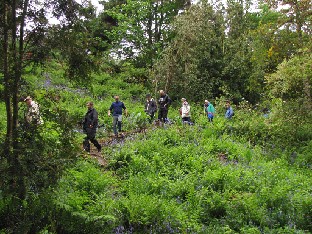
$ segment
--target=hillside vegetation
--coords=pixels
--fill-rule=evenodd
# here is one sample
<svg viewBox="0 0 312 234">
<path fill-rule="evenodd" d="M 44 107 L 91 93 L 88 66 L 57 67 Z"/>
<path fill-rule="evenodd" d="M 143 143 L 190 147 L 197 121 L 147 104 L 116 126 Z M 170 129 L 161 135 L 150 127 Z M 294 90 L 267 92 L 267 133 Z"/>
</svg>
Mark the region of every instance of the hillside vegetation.
<svg viewBox="0 0 312 234">
<path fill-rule="evenodd" d="M 224 100 L 220 99 L 214 100 L 217 111 L 217 115 L 213 123 L 209 123 L 204 115 L 202 105 L 191 103 L 193 126 L 182 124 L 178 113 L 179 101 L 175 101 L 169 112 L 172 124 L 160 127 L 148 123 L 143 109 L 146 90 L 138 85 L 126 84 L 118 74 L 114 79 L 106 74 L 94 74 L 94 82 L 91 89 L 84 89 L 68 84 L 59 78 L 59 69 L 55 69 L 51 63 L 50 69 L 44 71 L 40 70 L 29 74 L 29 84 L 35 92 L 31 93 L 40 104 L 45 123 L 36 137 L 30 142 L 22 138 L 25 151 L 20 159 L 24 178 L 30 188 L 22 208 L 16 228 L 25 232 L 38 233 L 306 233 L 312 231 L 310 219 L 312 214 L 311 182 L 312 152 L 311 135 L 308 122 L 293 129 L 291 122 L 281 121 L 278 114 L 279 105 L 273 106 L 268 116 L 263 115 L 261 106 L 251 106 L 246 100 L 234 107 L 235 115 L 232 120 L 225 120 L 224 115 Z M 90 100 L 95 101 L 95 107 L 99 112 L 100 123 L 104 124 L 104 128 L 99 128 L 97 136 L 104 144 L 112 135 L 111 120 L 107 115 L 107 110 L 113 100 L 112 95 L 118 93 L 129 109 L 129 116 L 124 118 L 124 130 L 128 133 L 126 139 L 114 139 L 104 146 L 101 155 L 106 163 L 104 167 L 98 164 L 97 160 L 82 151 L 81 146 L 83 135 L 78 124 L 86 111 L 85 103 Z M 2 200 L 0 207 L 1 220 L 10 223 L 8 214 L 18 212 L 10 209 L 12 199 L 1 191 Z M 138 133 L 132 133 L 137 129 L 147 129 Z M 11 233 L 11 229 L 2 229 L 4 233 Z M 48 85 L 46 78 L 43 74 L 49 74 Z M 1 163 L 3 170 L 6 165 Z M 20 103 L 22 109 L 25 103 Z M 36 78 L 34 83 L 31 77 Z"/>
<path fill-rule="evenodd" d="M 26 233 L 53 234 L 128 234 L 163 233 L 204 234 L 208 233 L 273 234 L 295 234 L 312 233 L 312 56 L 311 24 L 312 0 L 298 1 L 275 0 L 271 1 L 230 0 L 226 1 L 154 0 L 111 0 L 99 1 L 104 11 L 98 12 L 90 1 L 38 0 L 0 1 L 0 234 Z M 169 109 L 169 123 L 149 122 L 144 109 L 147 94 L 158 100 L 161 89 L 173 99 Z M 91 146 L 91 152 L 83 148 L 84 135 L 81 124 L 91 100 L 99 115 L 99 123 L 96 136 L 103 148 Z M 127 108 L 129 114 L 123 116 L 123 137 L 113 137 L 112 118 L 107 114 L 116 94 Z M 25 117 L 30 95 L 38 104 L 43 122 L 29 123 Z M 182 123 L 179 110 L 183 98 L 191 105 L 191 125 Z M 217 110 L 213 123 L 209 123 L 202 106 L 207 98 Z M 235 113 L 231 119 L 225 119 L 225 101 L 230 101 Z M 39 115 L 34 105 L 34 115 Z M 57 22 L 51 23 L 52 16 Z"/>
</svg>

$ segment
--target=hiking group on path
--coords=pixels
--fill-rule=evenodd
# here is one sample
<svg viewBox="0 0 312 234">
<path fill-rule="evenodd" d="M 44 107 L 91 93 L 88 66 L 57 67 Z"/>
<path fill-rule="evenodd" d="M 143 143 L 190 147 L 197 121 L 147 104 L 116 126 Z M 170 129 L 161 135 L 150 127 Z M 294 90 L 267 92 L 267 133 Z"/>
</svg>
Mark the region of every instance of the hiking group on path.
<svg viewBox="0 0 312 234">
<path fill-rule="evenodd" d="M 159 98 L 157 104 L 150 94 L 146 94 L 146 101 L 144 107 L 144 112 L 147 114 L 149 123 L 157 122 L 155 124 L 163 124 L 170 123 L 168 116 L 168 111 L 172 101 L 170 97 L 166 94 L 164 90 L 159 90 Z M 101 152 L 102 148 L 96 138 L 96 133 L 98 126 L 98 113 L 94 107 L 94 103 L 90 101 L 86 103 L 87 111 L 82 122 L 83 132 L 86 135 L 83 141 L 83 149 L 90 154 L 90 142 L 96 147 L 98 152 Z M 113 117 L 112 123 L 114 135 L 116 137 L 124 137 L 122 130 L 122 116 L 124 111 L 125 116 L 129 115 L 127 109 L 124 103 L 120 99 L 118 95 L 114 96 L 115 101 L 113 102 L 108 110 L 108 115 Z M 25 121 L 28 125 L 32 125 L 36 126 L 43 123 L 39 110 L 39 105 L 28 96 L 24 100 L 27 106 L 27 110 L 25 114 Z M 179 110 L 183 125 L 184 124 L 194 125 L 191 121 L 191 108 L 185 97 L 181 99 L 181 107 Z M 207 117 L 209 122 L 213 122 L 216 111 L 212 103 L 205 99 L 204 106 L 204 113 Z M 230 119 L 235 115 L 229 101 L 226 101 L 226 106 L 225 118 Z M 155 121 L 155 115 L 158 110 L 158 117 Z"/>
</svg>

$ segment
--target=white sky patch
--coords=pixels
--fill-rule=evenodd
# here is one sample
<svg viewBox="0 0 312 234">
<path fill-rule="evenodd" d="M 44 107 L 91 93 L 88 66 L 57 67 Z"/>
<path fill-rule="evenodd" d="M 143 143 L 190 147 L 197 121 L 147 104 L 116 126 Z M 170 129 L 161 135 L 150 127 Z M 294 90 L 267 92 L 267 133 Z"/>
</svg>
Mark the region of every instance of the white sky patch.
<svg viewBox="0 0 312 234">
<path fill-rule="evenodd" d="M 97 15 L 103 11 L 104 9 L 103 5 L 101 4 L 99 4 L 99 0 L 76 0 L 77 3 L 81 4 L 88 3 L 90 1 L 95 8 L 96 9 L 96 13 Z M 60 20 L 57 19 L 51 15 L 52 16 L 48 17 L 49 19 L 49 23 L 55 25 L 60 24 Z"/>
<path fill-rule="evenodd" d="M 103 11 L 104 8 L 102 4 L 101 3 L 100 5 L 98 0 L 91 0 L 92 5 L 94 5 L 96 9 L 96 13 L 98 14 Z"/>
</svg>

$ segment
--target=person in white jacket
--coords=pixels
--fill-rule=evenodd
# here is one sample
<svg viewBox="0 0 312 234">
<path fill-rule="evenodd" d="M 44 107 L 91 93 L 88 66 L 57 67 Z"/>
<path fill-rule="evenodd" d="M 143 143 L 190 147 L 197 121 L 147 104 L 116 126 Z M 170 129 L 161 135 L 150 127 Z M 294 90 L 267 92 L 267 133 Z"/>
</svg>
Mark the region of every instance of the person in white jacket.
<svg viewBox="0 0 312 234">
<path fill-rule="evenodd" d="M 185 123 L 190 123 L 191 119 L 190 121 L 190 106 L 185 98 L 181 98 L 182 106 L 180 109 L 180 113 L 182 118 L 182 122 Z"/>
<path fill-rule="evenodd" d="M 24 118 L 25 116 L 25 119 L 27 126 L 35 126 L 43 124 L 43 122 L 42 118 L 40 114 L 39 108 L 39 104 L 37 102 L 33 101 L 31 97 L 29 96 L 27 96 L 24 100 L 27 106 L 27 108 Z"/>
</svg>

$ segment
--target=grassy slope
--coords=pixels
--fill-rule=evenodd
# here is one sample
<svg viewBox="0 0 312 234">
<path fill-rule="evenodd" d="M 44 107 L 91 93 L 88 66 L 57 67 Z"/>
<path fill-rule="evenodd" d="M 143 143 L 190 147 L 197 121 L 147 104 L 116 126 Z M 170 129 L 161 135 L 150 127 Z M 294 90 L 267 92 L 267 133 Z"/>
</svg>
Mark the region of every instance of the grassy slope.
<svg viewBox="0 0 312 234">
<path fill-rule="evenodd" d="M 119 143 L 104 148 L 103 155 L 109 163 L 104 170 L 91 160 L 82 158 L 66 172 L 59 182 L 50 206 L 50 220 L 46 228 L 52 232 L 59 230 L 71 233 L 238 233 L 302 233 L 306 230 L 311 232 L 312 201 L 311 196 L 311 172 L 307 157 L 311 151 L 311 144 L 304 149 L 297 152 L 295 156 L 289 151 L 276 150 L 275 141 L 266 130 L 270 129 L 269 121 L 256 114 L 245 111 L 237 112 L 234 121 L 228 122 L 223 119 L 223 111 L 221 106 L 216 105 L 218 115 L 213 125 L 209 124 L 204 116 L 200 115 L 201 107 L 192 105 L 193 118 L 196 122 L 196 126 L 182 126 L 178 114 L 177 108 L 170 108 L 169 117 L 176 123 L 159 129 L 149 125 L 150 130 L 145 133 L 134 135 Z M 111 132 L 111 119 L 106 116 L 108 107 L 113 100 L 112 95 L 119 94 L 129 109 L 130 116 L 124 119 L 124 130 L 129 131 L 146 125 L 143 109 L 145 90 L 141 85 L 129 85 L 120 78 L 107 75 L 94 75 L 93 91 L 83 89 L 71 86 L 62 79 L 61 69 L 55 69 L 56 66 L 46 70 L 53 83 L 48 87 L 43 87 L 46 80 L 41 71 L 28 78 L 29 83 L 33 85 L 31 94 L 37 99 L 46 118 L 45 130 L 53 129 L 49 116 L 57 110 L 66 110 L 69 122 L 75 123 L 81 119 L 86 111 L 85 106 L 86 101 L 93 100 L 99 113 L 101 122 L 105 124 L 105 130 L 98 134 L 98 138 L 106 138 Z M 84 134 L 77 133 L 77 144 L 81 143 Z"/>
<path fill-rule="evenodd" d="M 135 233 L 144 233 L 148 232 L 157 233 L 229 233 L 233 232 L 254 233 L 301 233 L 301 230 L 311 230 L 310 222 L 306 218 L 311 216 L 312 200 L 310 195 L 312 178 L 310 169 L 302 167 L 294 162 L 290 165 L 287 152 L 272 154 L 261 147 L 250 145 L 248 141 L 238 142 L 236 137 L 222 131 L 235 123 L 225 122 L 222 117 L 217 118 L 213 125 L 207 124 L 205 117 L 199 117 L 198 124 L 194 126 L 183 126 L 179 123 L 163 128 L 153 128 L 145 134 L 139 134 L 121 144 L 117 144 L 104 150 L 104 154 L 109 163 L 103 175 L 91 164 L 84 162 L 80 162 L 87 170 L 78 167 L 71 170 L 61 183 L 61 187 L 67 184 L 67 192 L 61 189 L 57 194 L 71 197 L 64 201 L 62 196 L 55 199 L 63 205 L 78 201 L 76 195 L 83 193 L 79 203 L 70 206 L 70 211 L 88 215 L 92 223 L 101 213 L 103 222 L 110 225 L 106 226 L 107 230 L 131 230 Z M 98 176 L 90 175 L 88 170 L 97 171 Z M 67 194 L 70 184 L 78 184 L 72 188 Z M 97 189 L 103 183 L 107 184 L 101 189 Z M 99 225 L 99 229 L 104 228 Z"/>
</svg>

